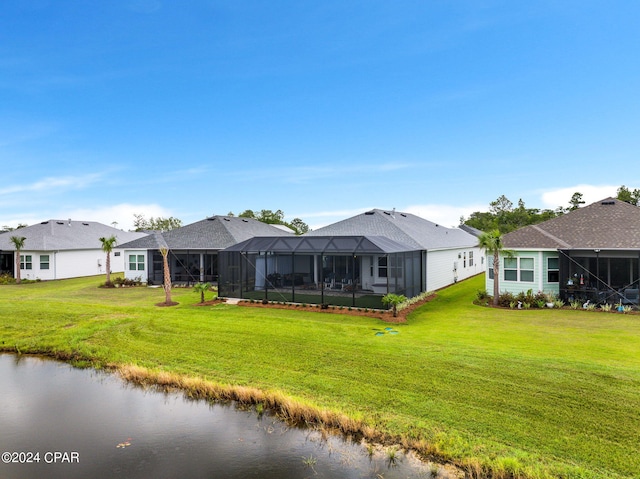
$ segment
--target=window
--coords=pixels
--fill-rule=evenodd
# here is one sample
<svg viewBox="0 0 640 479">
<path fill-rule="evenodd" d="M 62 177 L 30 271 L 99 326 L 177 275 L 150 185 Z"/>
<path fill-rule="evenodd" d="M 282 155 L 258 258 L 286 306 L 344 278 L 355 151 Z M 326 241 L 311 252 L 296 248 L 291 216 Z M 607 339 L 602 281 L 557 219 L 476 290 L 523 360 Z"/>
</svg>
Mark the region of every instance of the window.
<svg viewBox="0 0 640 479">
<path fill-rule="evenodd" d="M 131 254 L 133 255 L 129 255 L 129 270 L 132 271 L 141 271 L 145 269 L 144 264 L 144 255 L 135 255 Z"/>
<path fill-rule="evenodd" d="M 32 268 L 32 256 L 30 255 L 20 255 L 20 269 L 23 270 L 31 270 Z"/>
<path fill-rule="evenodd" d="M 114 255 L 115 257 L 119 257 L 120 256 L 120 252 L 116 251 L 115 253 L 114 251 Z"/>
<path fill-rule="evenodd" d="M 556 257 L 547 258 L 547 281 L 550 283 L 559 283 L 559 259 Z"/>
<path fill-rule="evenodd" d="M 504 280 L 509 281 L 518 281 L 517 270 L 518 259 L 516 258 L 504 258 Z"/>
<path fill-rule="evenodd" d="M 40 255 L 40 269 L 43 270 L 48 270 L 50 265 L 49 261 L 49 255 Z"/>
<path fill-rule="evenodd" d="M 469 267 L 473 267 L 474 263 L 473 258 L 473 251 L 470 251 L 469 254 Z"/>
<path fill-rule="evenodd" d="M 534 282 L 534 262 L 533 258 L 504 258 L 504 280 L 509 281 Z"/>
<path fill-rule="evenodd" d="M 378 257 L 378 277 L 382 277 L 386 278 L 387 276 L 387 258 L 388 257 L 384 256 L 382 257 Z"/>
<path fill-rule="evenodd" d="M 466 268 L 467 260 L 467 256 L 466 252 L 464 252 L 463 259 L 463 268 Z"/>
<path fill-rule="evenodd" d="M 520 281 L 525 282 L 534 282 L 534 258 L 520 258 Z"/>
</svg>

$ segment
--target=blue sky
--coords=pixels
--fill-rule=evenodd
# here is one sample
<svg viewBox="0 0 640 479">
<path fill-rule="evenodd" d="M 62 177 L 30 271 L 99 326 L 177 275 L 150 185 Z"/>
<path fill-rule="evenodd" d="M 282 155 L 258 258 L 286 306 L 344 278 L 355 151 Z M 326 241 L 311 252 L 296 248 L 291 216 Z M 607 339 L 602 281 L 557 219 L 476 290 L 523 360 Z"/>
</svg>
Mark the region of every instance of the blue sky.
<svg viewBox="0 0 640 479">
<path fill-rule="evenodd" d="M 376 207 L 411 212 L 446 226 L 457 226 L 460 216 L 483 210 L 500 195 L 536 208 L 566 206 L 574 190 L 582 192 L 589 203 L 614 194 L 620 185 L 640 188 L 640 34 L 637 27 L 640 3 L 635 1 L 355 1 L 185 1 L 137 0 L 109 1 L 24 0 L 0 3 L 0 225 L 30 224 L 51 218 L 117 222 L 119 228 L 130 229 L 134 215 L 179 217 L 186 224 L 214 214 L 280 208 L 289 220 L 298 217 L 315 228 Z"/>
</svg>

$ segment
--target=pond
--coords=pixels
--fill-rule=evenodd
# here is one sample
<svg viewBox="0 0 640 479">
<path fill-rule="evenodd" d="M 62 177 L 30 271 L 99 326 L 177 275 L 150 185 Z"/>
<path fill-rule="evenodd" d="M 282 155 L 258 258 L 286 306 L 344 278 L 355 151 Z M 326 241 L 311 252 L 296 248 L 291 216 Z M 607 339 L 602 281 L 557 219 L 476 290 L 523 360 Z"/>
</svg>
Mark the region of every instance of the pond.
<svg viewBox="0 0 640 479">
<path fill-rule="evenodd" d="M 0 354 L 0 477 L 7 479 L 31 477 L 64 478 L 103 478 L 116 477 L 139 478 L 294 478 L 408 478 L 447 477 L 444 469 L 421 463 L 411 456 L 398 453 L 396 461 L 391 461 L 389 450 L 379 449 L 372 455 L 367 447 L 338 437 L 323 435 L 318 431 L 291 427 L 269 414 L 258 415 L 255 410 L 242 410 L 231 404 L 216 404 L 189 400 L 179 393 L 167 393 L 131 386 L 114 375 L 89 369 L 76 369 L 67 364 L 36 357 Z"/>
</svg>

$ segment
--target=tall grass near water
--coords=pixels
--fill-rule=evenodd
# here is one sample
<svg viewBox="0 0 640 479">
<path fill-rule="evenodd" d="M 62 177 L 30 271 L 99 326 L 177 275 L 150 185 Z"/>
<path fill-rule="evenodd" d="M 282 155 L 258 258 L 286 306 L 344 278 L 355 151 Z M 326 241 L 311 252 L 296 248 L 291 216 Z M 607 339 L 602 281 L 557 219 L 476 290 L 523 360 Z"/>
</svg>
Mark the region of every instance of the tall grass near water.
<svg viewBox="0 0 640 479">
<path fill-rule="evenodd" d="M 640 469 L 637 451 L 640 425 L 640 316 L 569 310 L 505 310 L 475 306 L 472 301 L 484 278 L 477 277 L 438 292 L 437 298 L 410 314 L 407 324 L 393 325 L 399 334 L 376 336 L 386 325 L 375 319 L 336 314 L 250 308 L 221 304 L 210 307 L 195 306 L 199 299 L 190 289 L 174 290 L 173 299 L 181 304 L 172 308 L 154 307 L 165 298 L 162 289 L 140 288 L 98 289 L 103 277 L 0 287 L 0 346 L 3 350 L 42 353 L 117 369 L 129 380 L 182 388 L 195 398 L 226 399 L 269 406 L 289 419 L 328 427 L 382 442 L 396 443 L 463 468 L 470 477 L 518 477 L 633 478 Z"/>
</svg>

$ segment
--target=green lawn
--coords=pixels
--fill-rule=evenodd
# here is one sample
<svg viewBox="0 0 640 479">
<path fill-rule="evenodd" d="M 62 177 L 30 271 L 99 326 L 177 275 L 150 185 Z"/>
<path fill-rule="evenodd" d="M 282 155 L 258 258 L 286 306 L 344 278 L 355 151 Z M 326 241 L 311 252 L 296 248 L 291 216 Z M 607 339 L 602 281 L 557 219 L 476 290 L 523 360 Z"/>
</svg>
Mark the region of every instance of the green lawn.
<svg viewBox="0 0 640 479">
<path fill-rule="evenodd" d="M 96 287 L 104 278 L 77 279 L 0 287 L 0 347 L 7 351 L 72 353 L 100 364 L 133 364 L 160 371 L 200 377 L 217 383 L 254 386 L 270 392 L 279 392 L 310 406 L 347 414 L 391 436 L 400 437 L 413 444 L 428 444 L 425 450 L 470 469 L 492 470 L 495 477 L 638 478 L 640 461 L 640 315 L 564 310 L 500 310 L 472 305 L 476 290 L 483 288 L 482 275 L 439 292 L 436 299 L 413 312 L 407 324 L 392 325 L 398 334 L 375 335 L 388 325 L 374 319 L 316 312 L 250 308 L 221 304 L 211 307 L 196 306 L 200 296 L 189 289 L 173 291 L 179 307 L 159 308 L 153 305 L 165 299 L 162 289 L 141 288 L 103 289 Z"/>
</svg>

